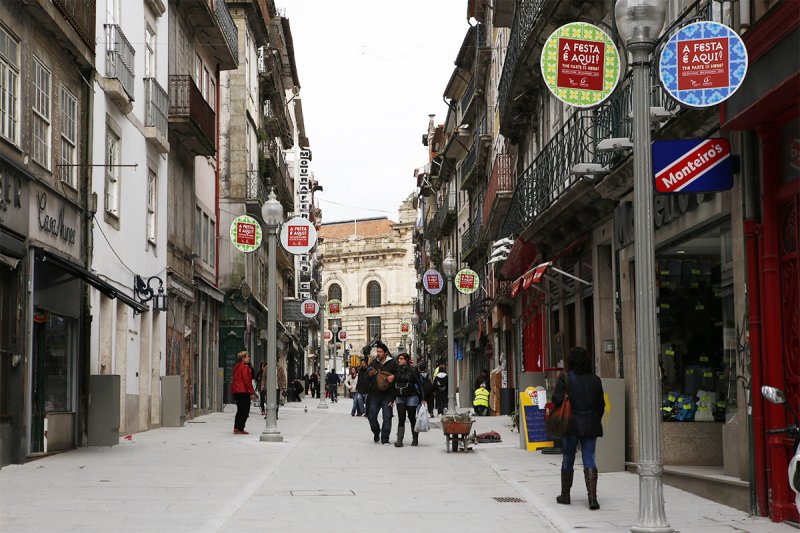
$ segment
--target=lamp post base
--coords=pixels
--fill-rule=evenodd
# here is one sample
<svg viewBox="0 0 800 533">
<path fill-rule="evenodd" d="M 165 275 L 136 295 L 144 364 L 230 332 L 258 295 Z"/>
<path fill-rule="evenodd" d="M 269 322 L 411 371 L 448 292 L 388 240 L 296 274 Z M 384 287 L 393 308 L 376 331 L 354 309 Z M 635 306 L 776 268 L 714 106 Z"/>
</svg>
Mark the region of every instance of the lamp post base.
<svg viewBox="0 0 800 533">
<path fill-rule="evenodd" d="M 271 431 L 265 430 L 260 436 L 260 442 L 283 442 L 283 437 L 277 429 L 275 430 L 269 430 Z"/>
<path fill-rule="evenodd" d="M 327 409 L 329 408 L 327 404 L 328 403 L 321 403 L 317 405 L 317 409 Z"/>
<path fill-rule="evenodd" d="M 631 532 L 636 533 L 673 533 L 674 529 L 670 527 L 658 527 L 636 526 L 632 526 L 630 529 Z"/>
</svg>

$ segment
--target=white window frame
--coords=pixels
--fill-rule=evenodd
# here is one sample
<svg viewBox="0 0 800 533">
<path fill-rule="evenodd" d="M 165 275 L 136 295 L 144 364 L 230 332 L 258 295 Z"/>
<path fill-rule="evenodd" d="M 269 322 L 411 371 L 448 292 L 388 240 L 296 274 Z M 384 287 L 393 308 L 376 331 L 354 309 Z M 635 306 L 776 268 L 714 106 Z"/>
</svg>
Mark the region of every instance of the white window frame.
<svg viewBox="0 0 800 533">
<path fill-rule="evenodd" d="M 32 83 L 33 81 L 32 110 L 32 136 L 31 159 L 46 169 L 50 171 L 51 147 L 51 115 L 52 93 L 52 74 L 38 58 L 34 57 Z"/>
<path fill-rule="evenodd" d="M 0 25 L 0 136 L 19 147 L 19 43 L 4 27 Z"/>
<path fill-rule="evenodd" d="M 200 206 L 196 205 L 195 212 L 195 237 L 194 241 L 195 253 L 197 254 L 198 258 L 202 259 L 202 250 L 203 246 L 202 239 L 202 231 L 203 211 Z"/>
<path fill-rule="evenodd" d="M 209 89 L 209 81 L 210 77 L 208 69 L 203 65 L 202 72 L 202 82 L 201 91 L 204 99 L 209 103 L 209 95 L 208 97 Z"/>
<path fill-rule="evenodd" d="M 156 245 L 156 238 L 157 220 L 156 216 L 157 208 L 157 186 L 158 182 L 156 170 L 148 168 L 147 188 L 146 211 L 146 237 L 148 242 L 154 246 Z"/>
<path fill-rule="evenodd" d="M 61 142 L 60 151 L 60 165 L 59 170 L 61 181 L 65 183 L 74 189 L 77 188 L 77 169 L 76 165 L 77 157 L 78 102 L 78 100 L 63 84 L 60 89 L 60 108 L 61 112 L 60 125 Z"/>
<path fill-rule="evenodd" d="M 145 23 L 145 61 L 144 68 L 145 72 L 144 76 L 145 78 L 149 77 L 156 78 L 156 60 L 157 40 L 157 36 L 154 29 L 147 23 Z"/>
<path fill-rule="evenodd" d="M 203 65 L 202 60 L 199 54 L 196 54 L 195 59 L 195 80 L 197 88 L 202 91 L 202 77 Z"/>
<path fill-rule="evenodd" d="M 118 219 L 120 216 L 120 167 L 121 137 L 113 130 L 107 126 L 106 130 L 105 165 L 105 212 Z"/>
</svg>

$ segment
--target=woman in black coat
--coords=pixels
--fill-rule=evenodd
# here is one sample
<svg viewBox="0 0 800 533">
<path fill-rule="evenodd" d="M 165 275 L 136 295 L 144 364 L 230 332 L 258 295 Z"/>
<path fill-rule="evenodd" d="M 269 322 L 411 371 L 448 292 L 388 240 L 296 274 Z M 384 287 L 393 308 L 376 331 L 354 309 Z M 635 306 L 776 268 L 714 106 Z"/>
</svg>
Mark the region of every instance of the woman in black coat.
<svg viewBox="0 0 800 533">
<path fill-rule="evenodd" d="M 562 441 L 563 452 L 561 474 L 561 493 L 557 498 L 557 503 L 570 504 L 570 491 L 573 481 L 573 469 L 578 442 L 580 443 L 590 510 L 600 509 L 596 492 L 598 472 L 595 460 L 596 439 L 603 436 L 602 419 L 605 406 L 604 394 L 601 381 L 591 370 L 591 361 L 585 349 L 580 347 L 575 347 L 570 350 L 567 360 L 568 374 L 559 376 L 553 396 L 553 402 L 557 408 L 564 402 L 565 390 L 568 395 L 573 409 L 573 417 L 567 434 Z"/>
</svg>

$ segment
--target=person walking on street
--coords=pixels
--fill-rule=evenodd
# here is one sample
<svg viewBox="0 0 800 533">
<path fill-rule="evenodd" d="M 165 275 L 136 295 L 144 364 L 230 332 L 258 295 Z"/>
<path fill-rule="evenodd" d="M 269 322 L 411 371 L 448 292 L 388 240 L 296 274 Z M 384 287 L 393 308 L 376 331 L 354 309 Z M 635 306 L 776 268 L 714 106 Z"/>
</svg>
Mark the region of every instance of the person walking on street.
<svg viewBox="0 0 800 533">
<path fill-rule="evenodd" d="M 437 414 L 442 415 L 448 406 L 448 385 L 447 364 L 444 362 L 440 362 L 438 368 L 435 372 L 433 382 L 435 399 Z"/>
<path fill-rule="evenodd" d="M 233 434 L 249 434 L 245 429 L 246 421 L 249 415 L 251 399 L 255 400 L 255 391 L 253 387 L 253 375 L 250 364 L 250 358 L 247 351 L 242 351 L 237 354 L 239 362 L 234 366 L 231 385 L 231 391 L 235 399 L 237 411 L 235 416 Z"/>
<path fill-rule="evenodd" d="M 310 373 L 309 380 L 311 395 L 312 398 L 319 398 L 319 376 L 315 373 Z"/>
<path fill-rule="evenodd" d="M 368 358 L 363 357 L 358 368 L 358 380 L 356 386 L 356 393 L 358 397 L 360 411 L 357 414 L 357 416 L 364 416 L 367 411 L 367 405 L 369 389 L 370 385 L 367 364 L 368 366 Z"/>
<path fill-rule="evenodd" d="M 258 382 L 258 387 L 260 398 L 260 407 L 262 416 L 266 416 L 266 411 L 265 407 L 266 401 L 266 387 L 267 377 L 266 366 L 267 366 L 266 362 L 261 362 L 260 369 L 256 377 L 256 381 Z"/>
<path fill-rule="evenodd" d="M 374 438 L 375 443 L 389 444 L 392 420 L 392 406 L 395 394 L 392 385 L 398 370 L 397 361 L 391 357 L 388 347 L 379 341 L 376 345 L 376 357 L 368 366 L 368 375 L 369 389 L 367 415 Z M 379 410 L 382 414 L 382 424 L 377 423 Z"/>
<path fill-rule="evenodd" d="M 597 489 L 598 472 L 595 457 L 596 439 L 603 436 L 602 419 L 605 406 L 603 387 L 600 378 L 593 373 L 591 360 L 586 350 L 581 347 L 572 347 L 567 358 L 567 374 L 563 374 L 558 378 L 552 400 L 556 408 L 562 404 L 567 394 L 572 405 L 573 417 L 568 429 L 568 433 L 562 440 L 563 451 L 561 473 L 561 493 L 556 499 L 559 504 L 570 504 L 570 492 L 573 481 L 575 455 L 579 442 L 581 447 L 585 481 L 590 510 L 598 510 Z"/>
<path fill-rule="evenodd" d="M 398 372 L 394 381 L 395 403 L 398 414 L 398 422 L 396 439 L 394 447 L 403 447 L 406 416 L 410 423 L 412 434 L 411 446 L 418 446 L 418 433 L 415 429 L 417 406 L 421 404 L 420 395 L 421 382 L 418 372 L 409 363 L 407 354 L 399 354 L 397 358 Z"/>
<path fill-rule="evenodd" d="M 304 386 L 304 390 L 305 396 L 309 396 L 311 384 L 311 376 L 308 372 L 303 376 Z"/>
<path fill-rule="evenodd" d="M 330 397 L 332 402 L 338 402 L 338 386 L 341 381 L 340 377 L 335 370 L 331 370 L 328 374 L 326 380 L 328 389 L 330 393 Z"/>
<path fill-rule="evenodd" d="M 350 394 L 352 401 L 351 416 L 356 416 L 356 414 L 361 414 L 361 410 L 359 404 L 359 395 L 357 391 L 358 375 L 357 367 L 350 367 L 348 375 L 345 381 L 345 385 Z"/>
<path fill-rule="evenodd" d="M 421 383 L 421 398 L 427 409 L 430 417 L 433 417 L 434 401 L 434 388 L 428 370 L 428 365 L 426 361 L 423 361 L 418 364 L 417 368 Z"/>
<path fill-rule="evenodd" d="M 276 420 L 279 408 L 283 404 L 283 400 L 286 396 L 287 382 L 287 377 L 285 372 L 282 366 L 279 363 L 276 368 L 277 376 L 276 403 Z"/>
</svg>

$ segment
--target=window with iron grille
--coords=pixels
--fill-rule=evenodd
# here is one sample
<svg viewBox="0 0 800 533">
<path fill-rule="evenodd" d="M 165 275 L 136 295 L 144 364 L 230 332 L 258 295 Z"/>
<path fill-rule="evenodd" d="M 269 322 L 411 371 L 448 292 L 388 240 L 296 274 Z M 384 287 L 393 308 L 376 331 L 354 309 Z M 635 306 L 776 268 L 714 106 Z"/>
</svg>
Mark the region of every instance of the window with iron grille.
<svg viewBox="0 0 800 533">
<path fill-rule="evenodd" d="M 367 317 L 367 328 L 368 340 L 370 341 L 376 337 L 381 338 L 381 319 L 379 315 L 374 317 Z"/>
<path fill-rule="evenodd" d="M 19 43 L 14 39 L 0 25 L 0 136 L 15 144 L 19 144 L 18 137 L 18 124 L 19 114 L 18 110 L 19 78 Z"/>
<path fill-rule="evenodd" d="M 156 207 L 157 175 L 155 171 L 151 169 L 148 170 L 147 193 L 147 225 L 146 229 L 148 242 L 154 245 L 156 244 Z"/>
<path fill-rule="evenodd" d="M 105 206 L 106 212 L 118 218 L 120 214 L 120 200 L 119 196 L 120 190 L 120 137 L 113 131 L 107 127 L 106 136 L 105 177 Z"/>
<path fill-rule="evenodd" d="M 77 170 L 76 163 L 77 141 L 77 119 L 78 105 L 77 98 L 69 92 L 63 85 L 60 92 L 61 124 L 60 177 L 63 182 L 74 188 L 76 187 L 76 178 Z"/>
<path fill-rule="evenodd" d="M 367 286 L 367 307 L 380 307 L 381 303 L 381 289 L 380 284 L 376 281 L 370 281 Z"/>
<path fill-rule="evenodd" d="M 328 300 L 340 300 L 341 302 L 342 296 L 342 290 L 340 285 L 336 284 L 332 284 L 329 288 L 328 295 Z"/>
<path fill-rule="evenodd" d="M 33 73 L 33 87 L 32 124 L 33 130 L 32 159 L 47 169 L 50 169 L 50 127 L 51 117 L 50 113 L 51 105 L 51 73 L 38 59 L 34 58 Z"/>
</svg>

